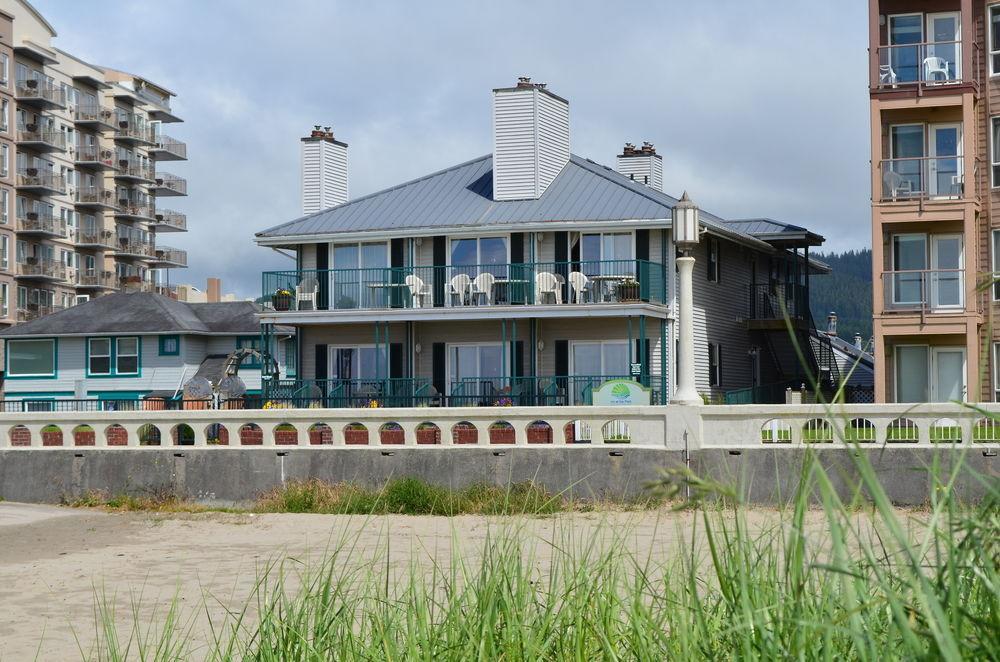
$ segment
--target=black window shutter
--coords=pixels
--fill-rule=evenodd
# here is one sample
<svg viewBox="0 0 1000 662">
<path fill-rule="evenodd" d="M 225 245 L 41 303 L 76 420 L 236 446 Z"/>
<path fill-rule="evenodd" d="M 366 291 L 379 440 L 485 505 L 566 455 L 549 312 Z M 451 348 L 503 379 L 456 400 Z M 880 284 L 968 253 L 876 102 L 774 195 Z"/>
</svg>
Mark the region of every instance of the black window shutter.
<svg viewBox="0 0 1000 662">
<path fill-rule="evenodd" d="M 318 381 L 326 380 L 328 377 L 328 346 L 325 344 L 317 344 L 315 347 L 315 379 Z"/>
<path fill-rule="evenodd" d="M 401 238 L 392 238 L 390 241 L 390 256 L 391 278 L 390 282 L 394 284 L 401 284 L 405 282 L 404 264 L 405 260 L 405 240 Z M 390 295 L 390 305 L 394 308 L 401 308 L 409 294 L 403 287 L 394 287 L 389 289 Z"/>
<path fill-rule="evenodd" d="M 447 238 L 444 236 L 435 236 L 433 239 L 433 261 L 434 269 L 433 298 L 435 307 L 443 307 L 445 303 L 445 296 L 447 256 Z"/>
<path fill-rule="evenodd" d="M 389 350 L 389 374 L 390 378 L 402 378 L 404 375 L 404 366 L 403 343 L 390 343 Z"/>
<path fill-rule="evenodd" d="M 326 243 L 315 244 L 316 258 L 315 262 L 318 273 L 316 275 L 318 282 L 317 309 L 324 310 L 328 308 L 328 294 L 329 278 L 328 274 L 323 272 L 329 269 L 329 245 Z"/>
<path fill-rule="evenodd" d="M 555 353 L 555 372 L 556 376 L 568 376 L 569 368 L 569 357 L 568 340 L 556 340 L 554 349 Z"/>
<path fill-rule="evenodd" d="M 566 288 L 569 281 L 569 237 L 568 232 L 563 231 L 554 233 L 555 244 L 554 248 L 555 268 L 556 273 L 562 275 L 564 282 L 562 296 L 562 301 L 569 301 L 567 294 Z"/>
<path fill-rule="evenodd" d="M 445 343 L 433 343 L 432 348 L 432 382 L 434 387 L 441 395 L 447 395 L 445 369 L 446 348 Z"/>
<path fill-rule="evenodd" d="M 513 360 L 512 375 L 516 377 L 523 377 L 525 373 L 525 366 L 524 362 L 525 358 L 524 349 L 524 341 L 518 340 L 514 342 L 513 355 Z"/>
<path fill-rule="evenodd" d="M 649 229 L 640 229 L 636 231 L 636 259 L 641 260 L 649 260 Z"/>
<path fill-rule="evenodd" d="M 525 303 L 528 288 L 526 284 L 531 282 L 529 268 L 522 266 L 525 260 L 525 233 L 512 233 L 510 237 L 510 254 L 511 270 L 510 277 L 512 281 L 525 281 L 525 283 L 510 282 L 505 288 L 500 288 L 500 293 L 506 293 L 508 303 L 521 304 Z"/>
</svg>

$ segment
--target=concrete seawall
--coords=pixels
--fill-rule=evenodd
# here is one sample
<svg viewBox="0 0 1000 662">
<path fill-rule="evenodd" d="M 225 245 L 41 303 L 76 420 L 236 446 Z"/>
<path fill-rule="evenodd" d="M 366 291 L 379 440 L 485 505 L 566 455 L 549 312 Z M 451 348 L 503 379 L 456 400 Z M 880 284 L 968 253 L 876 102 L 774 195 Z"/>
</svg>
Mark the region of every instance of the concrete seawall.
<svg viewBox="0 0 1000 662">
<path fill-rule="evenodd" d="M 639 495 L 650 481 L 658 479 L 660 468 L 683 465 L 684 453 L 677 450 L 598 446 L 585 448 L 555 446 L 546 448 L 499 447 L 437 448 L 196 448 L 188 447 L 136 449 L 65 448 L 34 452 L 17 449 L 0 450 L 0 499 L 54 504 L 95 491 L 138 495 L 169 492 L 204 503 L 225 504 L 250 501 L 262 492 L 291 481 L 315 478 L 330 482 L 351 482 L 376 488 L 392 477 L 414 476 L 442 486 L 459 487 L 478 482 L 502 485 L 531 480 L 554 492 L 565 492 L 579 498 Z M 855 451 L 840 447 L 814 450 L 843 499 L 852 499 L 860 481 L 851 453 L 866 453 L 891 500 L 900 505 L 920 505 L 928 502 L 932 487 L 929 470 L 936 458 L 946 471 L 964 451 L 951 448 L 874 448 Z M 795 493 L 807 448 L 755 448 L 738 450 L 704 449 L 691 451 L 690 467 L 699 475 L 739 487 L 751 502 L 769 505 L 786 501 Z M 978 500 L 1000 479 L 1000 461 L 973 447 L 965 453 L 965 462 L 955 488 L 964 499 Z"/>
</svg>

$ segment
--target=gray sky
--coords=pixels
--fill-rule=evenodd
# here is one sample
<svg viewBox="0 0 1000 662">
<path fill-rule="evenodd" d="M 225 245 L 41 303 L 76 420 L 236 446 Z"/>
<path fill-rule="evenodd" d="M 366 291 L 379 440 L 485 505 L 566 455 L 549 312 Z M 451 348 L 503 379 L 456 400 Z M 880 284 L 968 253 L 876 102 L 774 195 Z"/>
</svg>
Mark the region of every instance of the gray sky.
<svg viewBox="0 0 1000 662">
<path fill-rule="evenodd" d="M 664 189 L 677 196 L 685 188 L 703 208 L 726 217 L 767 216 L 807 226 L 827 236 L 827 250 L 870 245 L 870 201 L 867 98 L 866 3 L 777 0 L 634 2 L 331 2 L 327 0 L 242 1 L 32 0 L 58 31 L 56 45 L 85 59 L 138 73 L 179 93 L 174 105 L 186 122 L 167 127 L 167 133 L 188 143 L 190 162 L 165 164 L 165 169 L 188 178 L 189 198 L 171 199 L 169 207 L 188 213 L 190 233 L 165 237 L 165 242 L 188 249 L 190 269 L 174 271 L 173 281 L 203 285 L 206 276 L 221 275 L 226 290 L 257 297 L 261 270 L 290 267 L 290 261 L 252 243 L 252 233 L 299 216 L 299 139 L 315 124 L 332 125 L 336 136 L 350 144 L 350 187 L 353 198 L 490 152 L 490 89 L 514 83 L 518 75 L 529 75 L 571 101 L 572 152 L 611 166 L 624 141 L 653 141 L 664 160 Z"/>
</svg>

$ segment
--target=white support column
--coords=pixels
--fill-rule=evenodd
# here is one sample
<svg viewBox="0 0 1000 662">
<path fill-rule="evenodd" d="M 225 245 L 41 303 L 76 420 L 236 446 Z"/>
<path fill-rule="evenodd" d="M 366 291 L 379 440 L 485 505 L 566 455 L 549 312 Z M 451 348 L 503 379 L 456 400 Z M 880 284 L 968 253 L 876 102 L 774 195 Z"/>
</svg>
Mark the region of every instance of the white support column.
<svg viewBox="0 0 1000 662">
<path fill-rule="evenodd" d="M 671 404 L 688 405 L 700 405 L 702 401 L 696 390 L 695 379 L 693 305 L 693 273 L 695 258 L 686 255 L 676 259 L 678 271 L 678 309 L 679 315 L 678 334 L 679 350 L 677 359 L 680 363 L 677 387 L 671 400 Z"/>
</svg>

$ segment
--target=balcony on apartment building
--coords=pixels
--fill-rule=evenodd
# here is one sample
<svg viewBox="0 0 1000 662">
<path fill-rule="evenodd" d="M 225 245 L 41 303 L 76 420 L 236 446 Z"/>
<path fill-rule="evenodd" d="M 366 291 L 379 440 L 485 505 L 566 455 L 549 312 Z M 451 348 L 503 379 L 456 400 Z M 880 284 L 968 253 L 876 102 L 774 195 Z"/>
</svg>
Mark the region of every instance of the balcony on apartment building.
<svg viewBox="0 0 1000 662">
<path fill-rule="evenodd" d="M 129 220 L 140 220 L 151 221 L 155 220 L 155 204 L 153 200 L 143 197 L 136 197 L 128 196 L 119 198 L 116 202 L 116 208 L 114 213 L 116 217 Z"/>
<path fill-rule="evenodd" d="M 114 175 L 115 179 L 126 181 L 144 183 L 153 182 L 156 176 L 154 167 L 152 164 L 132 159 L 119 159 L 117 163 L 117 169 Z"/>
<path fill-rule="evenodd" d="M 53 260 L 45 260 L 32 257 L 28 257 L 22 261 L 18 261 L 18 269 L 17 278 L 55 282 L 66 281 L 66 267 L 60 262 Z"/>
<path fill-rule="evenodd" d="M 178 161 L 187 160 L 187 150 L 186 143 L 164 135 L 160 135 L 153 146 L 149 148 L 149 153 L 158 161 Z"/>
<path fill-rule="evenodd" d="M 160 197 L 183 196 L 187 196 L 187 184 L 186 179 L 180 177 L 169 173 L 161 172 L 155 173 L 155 181 L 150 187 L 150 192 Z"/>
<path fill-rule="evenodd" d="M 47 170 L 42 170 L 30 167 L 17 172 L 16 185 L 19 190 L 44 195 L 61 195 L 66 193 L 66 182 L 64 177 Z"/>
<path fill-rule="evenodd" d="M 78 145 L 74 150 L 74 163 L 76 167 L 100 170 L 111 170 L 116 168 L 114 156 L 114 152 L 110 149 L 104 148 L 98 145 Z"/>
<path fill-rule="evenodd" d="M 26 308 L 18 308 L 16 312 L 16 317 L 18 322 L 26 322 L 31 321 L 52 313 L 66 309 L 62 306 L 35 304 L 28 304 Z"/>
<path fill-rule="evenodd" d="M 641 260 L 608 260 L 604 261 L 467 265 L 315 270 L 264 272 L 262 276 L 263 299 L 276 311 L 420 309 L 450 307 L 472 310 L 495 306 L 572 306 L 593 304 L 666 303 L 666 278 L 662 264 Z"/>
<path fill-rule="evenodd" d="M 82 269 L 77 272 L 75 280 L 75 286 L 79 289 L 104 289 L 113 290 L 118 289 L 119 281 L 114 272 L 94 269 Z"/>
<path fill-rule="evenodd" d="M 32 79 L 18 80 L 15 84 L 15 99 L 20 104 L 30 105 L 39 108 L 66 108 L 65 90 L 59 86 L 49 82 Z"/>
<path fill-rule="evenodd" d="M 890 313 L 917 314 L 923 315 L 932 314 L 963 313 L 965 309 L 965 269 L 954 269 L 932 269 L 889 271 L 882 274 L 884 312 Z"/>
<path fill-rule="evenodd" d="M 186 251 L 167 246 L 156 246 L 153 257 L 149 265 L 153 268 L 187 268 L 187 255 Z"/>
<path fill-rule="evenodd" d="M 17 213 L 17 231 L 23 235 L 28 235 L 39 238 L 67 238 L 67 228 L 64 220 L 54 215 L 52 211 L 19 211 Z"/>
<path fill-rule="evenodd" d="M 115 111 L 108 107 L 97 105 L 90 105 L 88 106 L 78 106 L 74 112 L 74 121 L 76 125 L 85 127 L 100 131 L 107 129 L 114 129 L 118 128 Z"/>
<path fill-rule="evenodd" d="M 152 131 L 149 126 L 142 122 L 137 122 L 131 119 L 119 119 L 115 128 L 114 140 L 134 145 L 152 145 L 156 141 Z"/>
<path fill-rule="evenodd" d="M 786 329 L 786 320 L 797 326 L 803 326 L 809 323 L 810 317 L 808 289 L 803 285 L 796 283 L 773 282 L 775 283 L 757 283 L 749 285 L 748 307 L 745 316 L 747 328 L 753 330 Z"/>
<path fill-rule="evenodd" d="M 150 222 L 149 228 L 159 233 L 168 232 L 187 232 L 186 219 L 186 215 L 182 213 L 166 209 L 157 209 L 155 215 L 155 221 Z"/>
<path fill-rule="evenodd" d="M 102 250 L 109 249 L 114 250 L 117 246 L 115 235 L 113 231 L 102 228 L 90 227 L 76 229 L 75 238 L 75 244 L 81 248 L 96 250 Z"/>
<path fill-rule="evenodd" d="M 30 149 L 37 152 L 47 153 L 56 152 L 64 152 L 67 146 L 66 135 L 63 131 L 48 129 L 40 129 L 35 125 L 26 125 L 17 131 L 18 147 Z"/>
<path fill-rule="evenodd" d="M 879 21 L 879 43 L 871 45 L 871 77 L 870 86 L 872 94 L 898 96 L 953 94 L 964 89 L 978 90 L 978 83 L 982 75 L 982 52 L 977 42 L 962 36 L 962 18 L 958 2 L 936 4 L 949 11 L 890 13 L 880 10 L 880 16 L 871 18 Z"/>
<path fill-rule="evenodd" d="M 912 202 L 918 200 L 958 200 L 977 196 L 977 187 L 975 181 L 967 188 L 965 178 L 965 157 L 956 155 L 928 157 L 918 156 L 884 159 L 880 162 L 881 186 L 877 200 L 883 202 Z"/>
<path fill-rule="evenodd" d="M 74 198 L 75 204 L 78 208 L 101 210 L 112 210 L 116 209 L 114 197 L 114 192 L 99 186 L 82 186 L 76 189 Z"/>
<path fill-rule="evenodd" d="M 116 258 L 128 258 L 148 260 L 154 256 L 154 244 L 123 236 L 118 236 L 113 250 Z"/>
</svg>

